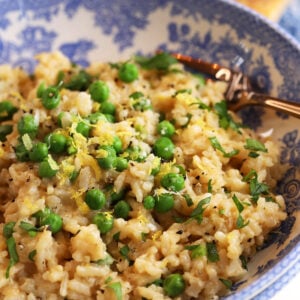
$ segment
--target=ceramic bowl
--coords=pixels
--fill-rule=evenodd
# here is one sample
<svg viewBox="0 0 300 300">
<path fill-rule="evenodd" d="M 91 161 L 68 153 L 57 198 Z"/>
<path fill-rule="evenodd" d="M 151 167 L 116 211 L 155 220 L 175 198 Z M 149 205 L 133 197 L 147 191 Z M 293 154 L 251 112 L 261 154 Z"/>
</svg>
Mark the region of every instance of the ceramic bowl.
<svg viewBox="0 0 300 300">
<path fill-rule="evenodd" d="M 3 0 L 0 7 L 0 64 L 8 63 L 25 68 L 29 72 L 33 70 L 35 63 L 34 54 L 46 51 L 60 50 L 74 62 L 86 66 L 92 61 L 107 60 L 111 61 L 131 57 L 134 53 L 153 54 L 156 49 L 181 52 L 226 66 L 239 68 L 251 76 L 257 88 L 275 96 L 300 102 L 300 67 L 300 49 L 298 44 L 279 28 L 258 15 L 231 1 L 215 0 L 188 0 L 184 1 L 168 0 L 112 0 L 108 1 L 100 0 L 54 0 L 50 1 L 42 0 L 15 1 Z M 234 285 L 234 290 L 228 299 L 270 299 L 274 290 L 274 283 L 279 282 L 282 275 L 293 269 L 294 274 L 300 267 L 300 129 L 300 120 L 283 114 L 254 107 L 240 111 L 243 120 L 258 132 L 273 130 L 272 136 L 280 144 L 281 150 L 280 163 L 288 167 L 276 190 L 284 196 L 287 206 L 288 217 L 266 243 L 250 265 L 248 277 Z"/>
</svg>

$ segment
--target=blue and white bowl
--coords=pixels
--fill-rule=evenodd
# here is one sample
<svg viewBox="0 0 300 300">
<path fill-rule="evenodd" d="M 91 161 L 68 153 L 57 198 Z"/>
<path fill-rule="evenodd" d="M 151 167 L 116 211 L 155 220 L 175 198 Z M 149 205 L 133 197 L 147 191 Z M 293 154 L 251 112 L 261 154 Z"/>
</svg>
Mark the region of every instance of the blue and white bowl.
<svg viewBox="0 0 300 300">
<path fill-rule="evenodd" d="M 0 7 L 0 64 L 7 63 L 23 67 L 30 72 L 34 67 L 34 54 L 46 51 L 60 50 L 74 62 L 85 66 L 92 61 L 107 60 L 111 61 L 129 57 L 135 53 L 150 54 L 159 49 L 181 52 L 232 67 L 238 67 L 255 79 L 255 85 L 264 91 L 276 96 L 300 102 L 300 49 L 298 44 L 287 34 L 258 15 L 231 1 L 219 0 L 188 0 L 184 1 L 168 0 L 79 0 L 27 0 L 21 1 L 2 0 Z M 300 120 L 283 114 L 252 107 L 241 112 L 242 119 L 260 133 L 273 128 L 273 135 L 281 146 L 281 164 L 287 164 L 287 170 L 277 188 L 286 200 L 288 216 L 263 250 L 259 252 L 250 267 L 248 278 L 234 286 L 235 290 L 227 299 L 267 299 L 287 281 L 282 279 L 284 274 L 295 274 L 300 268 Z M 289 25 L 288 20 L 282 19 L 282 24 Z"/>
</svg>

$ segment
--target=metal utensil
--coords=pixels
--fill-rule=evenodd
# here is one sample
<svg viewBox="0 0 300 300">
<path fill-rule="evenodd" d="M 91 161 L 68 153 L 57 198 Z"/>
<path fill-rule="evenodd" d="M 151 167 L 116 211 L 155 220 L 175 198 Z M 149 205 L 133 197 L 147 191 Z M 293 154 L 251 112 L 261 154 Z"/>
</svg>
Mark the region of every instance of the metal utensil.
<svg viewBox="0 0 300 300">
<path fill-rule="evenodd" d="M 246 106 L 253 105 L 258 105 L 271 108 L 291 115 L 300 119 L 300 103 L 273 97 L 269 95 L 254 92 L 251 86 L 249 77 L 242 73 L 219 65 L 215 63 L 208 62 L 189 56 L 178 53 L 171 54 L 180 62 L 189 67 L 200 72 L 211 76 L 213 79 L 228 82 L 228 87 L 225 95 L 229 108 L 234 111 L 237 111 Z"/>
</svg>

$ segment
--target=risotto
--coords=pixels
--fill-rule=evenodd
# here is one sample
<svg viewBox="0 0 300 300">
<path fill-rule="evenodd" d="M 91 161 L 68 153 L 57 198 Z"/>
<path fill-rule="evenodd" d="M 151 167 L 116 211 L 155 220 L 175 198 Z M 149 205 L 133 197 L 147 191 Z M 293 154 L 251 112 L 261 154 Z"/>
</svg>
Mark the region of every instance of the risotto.
<svg viewBox="0 0 300 300">
<path fill-rule="evenodd" d="M 72 63 L 60 53 L 43 53 L 37 56 L 38 62 L 34 74 L 28 75 L 19 68 L 0 66 L 0 223 L 0 299 L 195 299 L 217 299 L 228 292 L 247 272 L 247 263 L 271 231 L 286 217 L 284 199 L 272 192 L 279 174 L 273 170 L 278 162 L 278 148 L 269 138 L 261 139 L 250 129 L 242 125 L 238 117 L 227 109 L 223 96 L 227 84 L 203 79 L 184 70 L 183 66 L 163 52 L 151 58 L 136 57 L 119 63 L 94 63 L 85 69 Z"/>
</svg>

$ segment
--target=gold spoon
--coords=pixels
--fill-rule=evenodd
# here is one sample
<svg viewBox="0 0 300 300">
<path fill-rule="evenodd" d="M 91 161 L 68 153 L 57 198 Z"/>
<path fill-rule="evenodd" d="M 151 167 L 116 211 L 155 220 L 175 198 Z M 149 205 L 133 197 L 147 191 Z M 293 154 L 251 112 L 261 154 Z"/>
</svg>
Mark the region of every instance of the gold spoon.
<svg viewBox="0 0 300 300">
<path fill-rule="evenodd" d="M 253 105 L 258 105 L 271 108 L 291 115 L 300 119 L 300 103 L 273 97 L 266 94 L 258 93 L 254 92 L 251 87 L 249 78 L 241 72 L 236 71 L 219 65 L 215 63 L 211 63 L 189 56 L 177 53 L 170 54 L 180 62 L 187 66 L 210 76 L 217 80 L 228 82 L 228 86 L 225 97 L 228 102 L 228 105 L 231 110 L 236 111 L 246 106 Z"/>
</svg>

